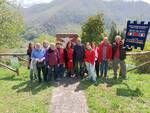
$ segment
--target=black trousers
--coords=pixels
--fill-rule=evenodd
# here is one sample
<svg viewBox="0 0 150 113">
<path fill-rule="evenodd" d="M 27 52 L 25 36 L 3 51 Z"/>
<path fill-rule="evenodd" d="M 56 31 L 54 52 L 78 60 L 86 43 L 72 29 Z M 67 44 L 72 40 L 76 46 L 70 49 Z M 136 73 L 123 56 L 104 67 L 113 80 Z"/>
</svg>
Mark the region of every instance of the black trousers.
<svg viewBox="0 0 150 113">
<path fill-rule="evenodd" d="M 95 62 L 95 67 L 97 78 L 99 75 L 99 63 L 97 59 Z"/>
<path fill-rule="evenodd" d="M 41 73 L 42 70 L 43 76 L 44 81 L 47 81 L 46 69 L 45 66 L 41 67 L 38 67 L 37 65 L 38 74 L 38 78 L 39 82 L 42 82 Z"/>
</svg>

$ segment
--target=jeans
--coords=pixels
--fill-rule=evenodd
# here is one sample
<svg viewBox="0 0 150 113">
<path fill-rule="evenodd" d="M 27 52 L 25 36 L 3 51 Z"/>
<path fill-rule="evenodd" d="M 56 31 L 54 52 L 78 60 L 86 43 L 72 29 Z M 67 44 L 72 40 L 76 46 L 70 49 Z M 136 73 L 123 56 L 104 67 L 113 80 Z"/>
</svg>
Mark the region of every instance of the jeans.
<svg viewBox="0 0 150 113">
<path fill-rule="evenodd" d="M 108 66 L 108 61 L 107 60 L 103 60 L 100 66 L 101 77 L 102 77 L 104 73 L 105 78 L 107 76 Z"/>
<path fill-rule="evenodd" d="M 96 82 L 96 78 L 95 67 L 95 63 L 94 65 L 90 64 L 92 63 L 86 62 L 86 67 L 88 71 L 89 78 L 91 81 L 91 79 L 95 82 Z"/>
</svg>

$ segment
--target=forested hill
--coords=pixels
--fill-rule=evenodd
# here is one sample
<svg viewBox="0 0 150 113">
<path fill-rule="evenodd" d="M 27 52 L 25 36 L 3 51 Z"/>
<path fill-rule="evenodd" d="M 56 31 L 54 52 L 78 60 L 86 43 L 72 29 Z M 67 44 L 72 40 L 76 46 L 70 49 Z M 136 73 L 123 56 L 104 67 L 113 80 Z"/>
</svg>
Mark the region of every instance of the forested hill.
<svg viewBox="0 0 150 113">
<path fill-rule="evenodd" d="M 105 16 L 106 29 L 110 29 L 109 28 L 111 21 L 115 21 L 119 29 L 122 28 L 126 27 L 126 21 L 127 19 L 140 20 L 148 20 L 150 16 L 150 4 L 140 1 L 135 2 L 133 1 L 127 2 L 120 0 L 107 1 L 97 0 L 53 0 L 51 3 L 47 4 L 43 4 L 35 5 L 29 8 L 20 8 L 23 13 L 28 29 L 28 31 L 33 31 L 37 33 L 41 33 L 45 32 L 52 35 L 56 33 L 57 32 L 70 32 L 68 31 L 80 32 L 81 30 L 81 25 L 86 21 L 88 16 L 103 12 Z"/>
</svg>

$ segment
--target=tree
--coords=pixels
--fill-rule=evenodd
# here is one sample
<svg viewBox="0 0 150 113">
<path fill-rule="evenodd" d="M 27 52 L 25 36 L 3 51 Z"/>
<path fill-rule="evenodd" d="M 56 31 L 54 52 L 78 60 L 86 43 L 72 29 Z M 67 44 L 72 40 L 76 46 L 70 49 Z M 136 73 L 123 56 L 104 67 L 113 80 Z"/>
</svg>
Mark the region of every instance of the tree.
<svg viewBox="0 0 150 113">
<path fill-rule="evenodd" d="M 113 23 L 112 21 L 111 26 L 109 38 L 109 40 L 111 44 L 114 43 L 115 39 L 115 37 L 118 33 L 117 32 L 117 28 L 116 30 L 117 27 L 114 21 Z"/>
<path fill-rule="evenodd" d="M 55 43 L 56 38 L 47 34 L 41 34 L 39 37 L 34 40 L 34 42 L 40 42 L 41 43 L 45 40 L 49 41 L 51 43 Z"/>
<path fill-rule="evenodd" d="M 115 22 L 113 22 L 112 21 L 111 26 L 109 37 L 109 40 L 111 44 L 114 43 L 116 35 L 120 35 L 122 38 L 123 40 L 125 37 L 125 33 L 122 31 L 117 30 L 117 26 Z"/>
<path fill-rule="evenodd" d="M 102 39 L 101 38 L 101 34 L 104 33 L 104 21 L 103 14 L 96 14 L 98 15 L 89 17 L 88 21 L 82 26 L 82 38 L 83 42 L 90 42 L 94 41 L 98 44 Z"/>
<path fill-rule="evenodd" d="M 10 4 L 5 1 L 7 0 L 0 0 L 0 48 L 4 47 L 2 48 L 10 47 L 8 48 L 15 47 L 19 40 L 18 35 L 19 37 L 19 34 L 23 31 L 24 27 L 24 25 L 22 17 L 17 10 L 17 9 L 12 3 L 10 6 Z"/>
</svg>

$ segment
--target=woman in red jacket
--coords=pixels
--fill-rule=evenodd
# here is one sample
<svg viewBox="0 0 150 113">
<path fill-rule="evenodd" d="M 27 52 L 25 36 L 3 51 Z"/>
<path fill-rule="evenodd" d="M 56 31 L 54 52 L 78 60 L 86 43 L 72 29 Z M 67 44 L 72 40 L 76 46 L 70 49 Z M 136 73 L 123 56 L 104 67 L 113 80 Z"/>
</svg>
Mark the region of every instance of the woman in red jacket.
<svg viewBox="0 0 150 113">
<path fill-rule="evenodd" d="M 66 64 L 67 66 L 66 65 L 67 68 L 69 78 L 70 77 L 74 77 L 74 67 L 73 56 L 74 52 L 73 45 L 71 41 L 70 40 L 67 44 L 66 49 L 66 62 L 67 60 Z"/>
<path fill-rule="evenodd" d="M 86 67 L 88 71 L 89 79 L 94 81 L 96 84 L 96 79 L 95 66 L 95 52 L 92 48 L 89 42 L 87 42 L 86 46 L 85 57 L 85 61 Z"/>
<path fill-rule="evenodd" d="M 59 78 L 62 78 L 64 74 L 65 68 L 65 61 L 64 50 L 61 46 L 61 42 L 57 41 L 59 42 L 56 42 L 56 46 L 58 53 L 58 70 L 57 71 L 59 72 L 57 72 L 59 76 Z"/>
<path fill-rule="evenodd" d="M 103 73 L 105 78 L 106 76 L 107 78 L 108 64 L 108 60 L 109 62 L 112 58 L 112 47 L 110 43 L 108 41 L 108 37 L 104 37 L 103 40 L 100 45 L 98 51 L 98 59 L 100 66 L 100 73 L 101 73 L 100 77 L 103 77 Z"/>
</svg>

